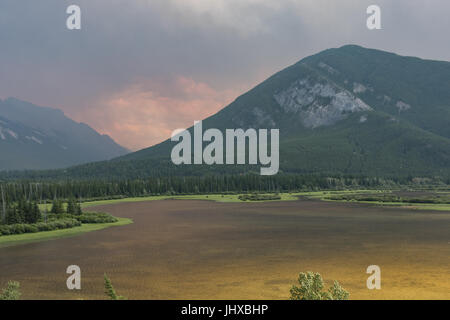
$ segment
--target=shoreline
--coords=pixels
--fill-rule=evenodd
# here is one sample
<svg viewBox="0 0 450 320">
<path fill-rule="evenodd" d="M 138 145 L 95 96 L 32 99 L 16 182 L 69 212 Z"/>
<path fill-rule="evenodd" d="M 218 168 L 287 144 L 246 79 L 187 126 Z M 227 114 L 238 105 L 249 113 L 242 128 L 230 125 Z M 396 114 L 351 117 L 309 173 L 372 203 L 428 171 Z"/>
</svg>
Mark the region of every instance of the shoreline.
<svg viewBox="0 0 450 320">
<path fill-rule="evenodd" d="M 76 236 L 80 234 L 104 229 L 112 227 L 119 226 L 127 225 L 133 223 L 132 219 L 116 217 L 119 221 L 112 223 L 86 224 L 76 227 L 72 228 L 55 230 L 32 233 L 16 234 L 12 235 L 0 236 L 0 249 L 2 248 L 37 242 L 47 241 L 56 239 Z"/>
</svg>

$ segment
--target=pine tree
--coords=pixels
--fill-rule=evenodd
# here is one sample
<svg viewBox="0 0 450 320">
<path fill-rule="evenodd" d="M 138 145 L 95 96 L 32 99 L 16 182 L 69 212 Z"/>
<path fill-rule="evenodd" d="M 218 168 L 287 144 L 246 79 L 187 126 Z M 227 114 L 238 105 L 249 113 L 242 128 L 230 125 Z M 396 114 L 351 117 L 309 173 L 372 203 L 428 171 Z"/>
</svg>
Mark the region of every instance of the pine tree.
<svg viewBox="0 0 450 320">
<path fill-rule="evenodd" d="M 29 210 L 26 200 L 23 198 L 19 201 L 16 213 L 18 215 L 18 219 L 21 221 L 19 223 L 25 222 L 26 223 L 29 218 L 28 215 Z"/>
<path fill-rule="evenodd" d="M 16 224 L 24 222 L 22 221 L 17 209 L 15 206 L 12 206 L 6 209 L 6 223 L 10 225 L 11 224 Z"/>
<path fill-rule="evenodd" d="M 32 219 L 32 223 L 34 223 L 38 222 L 41 218 L 41 213 L 38 205 L 37 202 L 34 202 L 32 205 L 32 214 L 33 212 Z"/>
<path fill-rule="evenodd" d="M 104 275 L 104 281 L 105 293 L 111 301 L 112 300 L 124 300 L 127 299 L 122 296 L 118 296 L 111 282 L 106 273 Z"/>
<path fill-rule="evenodd" d="M 81 215 L 82 213 L 81 204 L 77 202 L 76 204 L 75 202 L 75 214 L 77 215 Z"/>
<path fill-rule="evenodd" d="M 51 213 L 55 214 L 59 214 L 63 213 L 63 211 L 62 204 L 60 200 L 55 199 L 52 204 Z"/>
<path fill-rule="evenodd" d="M 69 214 L 74 214 L 75 212 L 75 206 L 74 202 L 75 202 L 73 198 L 70 198 L 67 203 L 67 207 L 66 212 Z"/>
</svg>

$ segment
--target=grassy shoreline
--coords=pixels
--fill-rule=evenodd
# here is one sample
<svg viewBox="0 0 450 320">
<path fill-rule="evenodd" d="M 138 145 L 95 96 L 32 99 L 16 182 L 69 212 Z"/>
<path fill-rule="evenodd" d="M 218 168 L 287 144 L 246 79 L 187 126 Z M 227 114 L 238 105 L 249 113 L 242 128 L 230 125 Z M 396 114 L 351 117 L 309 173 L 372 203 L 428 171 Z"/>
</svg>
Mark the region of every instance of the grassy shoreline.
<svg viewBox="0 0 450 320">
<path fill-rule="evenodd" d="M 247 193 L 227 194 L 209 194 L 187 195 L 158 195 L 118 198 L 120 199 L 97 200 L 82 202 L 80 206 L 84 209 L 97 206 L 131 202 L 140 202 L 162 200 L 202 200 L 220 202 L 244 203 L 261 202 L 269 202 L 292 201 L 299 200 L 299 197 L 324 201 L 359 203 L 370 204 L 384 206 L 389 206 L 404 207 L 412 209 L 429 210 L 441 210 L 443 211 L 450 210 L 450 204 L 411 203 L 405 202 L 392 202 L 370 201 L 360 201 L 338 200 L 328 199 L 329 196 L 333 196 L 359 194 L 370 193 L 377 194 L 389 193 L 402 190 L 393 190 L 387 189 L 383 190 L 363 189 L 358 189 L 354 190 L 335 190 L 325 191 L 289 192 L 279 193 L 280 199 L 276 199 L 252 201 L 242 201 L 239 196 Z M 50 211 L 51 207 L 51 203 L 47 203 L 47 210 Z M 446 191 L 441 191 L 436 193 L 449 194 L 450 192 Z M 41 211 L 45 209 L 45 205 L 39 205 Z M 260 195 L 269 195 L 274 193 L 265 192 Z"/>
<path fill-rule="evenodd" d="M 8 247 L 23 244 L 34 242 L 38 242 L 51 240 L 55 239 L 75 236 L 83 233 L 100 230 L 111 227 L 117 226 L 121 226 L 133 223 L 132 219 L 116 217 L 119 221 L 112 223 L 84 224 L 78 227 L 71 228 L 67 229 L 62 229 L 50 231 L 46 231 L 34 233 L 30 233 L 10 235 L 0 237 L 0 248 Z"/>
<path fill-rule="evenodd" d="M 306 197 L 323 201 L 339 202 L 350 203 L 356 203 L 367 204 L 377 206 L 382 206 L 404 208 L 406 209 L 421 210 L 450 211 L 450 204 L 434 203 L 428 203 L 406 202 L 394 202 L 372 201 L 343 200 L 338 200 L 326 198 L 331 195 L 348 195 L 369 192 L 365 190 L 358 190 L 356 191 L 349 191 L 339 192 L 341 191 L 331 192 L 322 191 L 316 192 L 312 192 Z M 393 191 L 386 190 L 381 191 L 377 191 L 380 193 L 388 193 Z M 370 190 L 371 194 L 375 191 Z M 446 194 L 449 192 L 440 192 Z"/>
<path fill-rule="evenodd" d="M 240 194 L 231 194 L 223 195 L 219 194 L 199 195 L 186 195 L 164 196 L 157 196 L 135 197 L 119 199 L 94 201 L 82 203 L 82 208 L 93 207 L 101 205 L 113 204 L 127 202 L 155 201 L 156 200 L 203 200 L 219 202 L 239 202 L 243 203 L 254 202 L 263 202 L 290 201 L 299 200 L 295 194 L 284 193 L 280 193 L 281 199 L 273 200 L 249 201 L 243 201 L 239 199 Z"/>
<path fill-rule="evenodd" d="M 307 192 L 279 193 L 281 199 L 274 200 L 244 201 L 238 198 L 240 194 L 231 194 L 223 195 L 219 194 L 201 195 L 187 195 L 165 196 L 156 196 L 134 197 L 119 199 L 91 201 L 82 203 L 82 208 L 93 207 L 97 206 L 129 202 L 139 202 L 161 200 L 202 200 L 219 202 L 244 203 L 267 202 L 294 201 L 299 200 L 299 197 L 310 199 L 314 199 L 322 201 L 328 201 L 350 203 L 359 203 L 380 206 L 396 207 L 409 209 L 424 210 L 450 211 L 450 204 L 411 203 L 403 202 L 360 201 L 338 200 L 327 199 L 328 196 L 345 195 L 368 193 L 388 193 L 392 191 L 388 190 L 380 190 L 376 191 L 372 190 L 345 190 L 343 191 L 315 191 Z"/>
</svg>

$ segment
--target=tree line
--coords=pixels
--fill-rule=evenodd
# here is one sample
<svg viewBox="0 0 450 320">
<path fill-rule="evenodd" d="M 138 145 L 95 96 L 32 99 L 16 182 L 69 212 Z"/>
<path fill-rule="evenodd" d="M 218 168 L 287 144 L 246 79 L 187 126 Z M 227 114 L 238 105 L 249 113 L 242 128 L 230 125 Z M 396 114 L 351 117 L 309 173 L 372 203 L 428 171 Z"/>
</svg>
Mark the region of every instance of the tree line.
<svg viewBox="0 0 450 320">
<path fill-rule="evenodd" d="M 21 198 L 18 202 L 10 201 L 8 202 L 4 201 L 0 210 L 0 224 L 6 225 L 25 224 L 35 224 L 39 222 L 47 222 L 47 215 L 46 208 L 44 215 L 42 214 L 37 201 Z M 63 200 L 55 199 L 52 203 L 50 213 L 57 217 L 64 214 L 73 215 L 81 215 L 82 211 L 80 203 L 73 198 L 69 198 L 65 207 Z"/>
<path fill-rule="evenodd" d="M 372 177 L 342 176 L 291 175 L 262 176 L 255 174 L 245 175 L 185 176 L 150 177 L 143 179 L 104 180 L 99 179 L 48 181 L 39 182 L 26 180 L 19 180 L 0 183 L 3 202 L 14 203 L 24 199 L 41 203 L 45 201 L 54 201 L 58 199 L 77 199 L 77 201 L 126 197 L 135 197 L 153 195 L 225 193 L 246 193 L 263 192 L 270 193 L 352 188 L 370 188 L 389 187 L 412 182 L 409 180 L 391 179 Z"/>
</svg>

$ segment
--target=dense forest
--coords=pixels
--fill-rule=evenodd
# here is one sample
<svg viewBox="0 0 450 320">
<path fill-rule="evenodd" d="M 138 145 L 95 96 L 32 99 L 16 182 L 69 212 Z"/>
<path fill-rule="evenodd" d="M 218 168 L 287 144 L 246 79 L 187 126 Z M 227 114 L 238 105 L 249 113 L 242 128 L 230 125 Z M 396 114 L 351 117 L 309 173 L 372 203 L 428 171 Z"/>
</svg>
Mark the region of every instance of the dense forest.
<svg viewBox="0 0 450 320">
<path fill-rule="evenodd" d="M 18 201 L 9 201 L 3 200 L 0 210 L 0 236 L 27 233 L 34 233 L 42 231 L 50 231 L 60 229 L 67 229 L 83 225 L 81 224 L 113 223 L 118 221 L 116 218 L 106 213 L 96 212 L 83 212 L 81 208 L 81 203 L 74 198 L 69 198 L 66 202 L 59 199 L 54 199 L 51 205 L 51 209 L 47 212 L 47 207 L 44 203 L 33 200 L 28 200 L 23 198 Z M 3 195 L 2 199 L 6 199 L 3 191 Z M 42 204 L 44 205 L 41 212 Z"/>
<path fill-rule="evenodd" d="M 144 179 L 120 180 L 76 180 L 46 181 L 38 182 L 25 180 L 13 181 L 5 181 L 0 183 L 2 198 L 5 203 L 16 203 L 24 199 L 37 202 L 50 201 L 57 199 L 76 199 L 80 201 L 156 195 L 227 193 L 270 192 L 268 193 L 357 188 L 390 188 L 402 185 L 428 185 L 437 184 L 446 185 L 450 184 L 450 179 L 444 180 L 440 179 L 394 178 L 389 179 L 372 177 L 344 176 L 292 175 L 261 176 L 256 174 L 241 175 L 192 176 L 188 177 L 175 176 L 167 177 L 152 177 Z"/>
<path fill-rule="evenodd" d="M 17 201 L 6 201 L 4 190 L 2 193 L 2 206 L 0 210 L 0 236 L 5 235 L 28 233 L 33 233 L 43 231 L 48 231 L 60 229 L 72 228 L 78 226 L 87 219 L 92 219 L 92 217 L 83 213 L 79 202 L 72 198 L 68 200 L 66 205 L 60 200 L 54 200 L 50 212 L 45 208 L 44 213 L 41 213 L 38 202 L 22 198 Z M 99 218 L 97 214 L 96 215 L 94 218 Z"/>
</svg>

